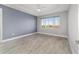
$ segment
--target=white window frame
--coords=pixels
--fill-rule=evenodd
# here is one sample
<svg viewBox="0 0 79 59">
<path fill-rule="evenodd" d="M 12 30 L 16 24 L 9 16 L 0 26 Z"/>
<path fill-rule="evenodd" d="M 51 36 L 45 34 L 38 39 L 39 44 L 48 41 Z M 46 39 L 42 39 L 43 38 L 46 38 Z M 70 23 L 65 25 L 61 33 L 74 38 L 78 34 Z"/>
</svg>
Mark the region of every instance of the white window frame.
<svg viewBox="0 0 79 59">
<path fill-rule="evenodd" d="M 58 28 L 60 26 L 60 16 L 52 16 L 52 17 L 47 17 L 47 18 L 53 18 L 54 17 L 55 18 L 55 17 L 59 17 L 59 20 L 58 21 L 59 21 L 59 24 L 58 25 L 55 25 L 56 24 L 52 25 L 53 26 L 45 29 L 50 29 L 50 28 Z M 46 18 L 41 18 L 41 27 L 44 28 L 42 27 L 42 21 L 43 21 L 43 19 L 46 19 Z M 55 19 L 54 20 L 56 22 Z M 48 23 L 49 23 L 49 22 Z M 53 23 L 52 23 L 53 24 Z"/>
</svg>

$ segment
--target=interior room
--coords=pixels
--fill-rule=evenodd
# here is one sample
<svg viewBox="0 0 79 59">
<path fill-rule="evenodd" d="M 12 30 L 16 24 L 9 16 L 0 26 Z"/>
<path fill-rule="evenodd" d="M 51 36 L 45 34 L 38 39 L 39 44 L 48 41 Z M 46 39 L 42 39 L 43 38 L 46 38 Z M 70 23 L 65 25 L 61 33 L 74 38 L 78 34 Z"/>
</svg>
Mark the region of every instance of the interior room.
<svg viewBox="0 0 79 59">
<path fill-rule="evenodd" d="M 79 14 L 78 9 L 79 8 L 78 4 L 0 4 L 0 53 L 3 54 L 77 54 L 79 53 L 78 49 L 79 51 L 79 40 L 78 35 L 79 37 L 78 26 L 78 12 Z"/>
</svg>

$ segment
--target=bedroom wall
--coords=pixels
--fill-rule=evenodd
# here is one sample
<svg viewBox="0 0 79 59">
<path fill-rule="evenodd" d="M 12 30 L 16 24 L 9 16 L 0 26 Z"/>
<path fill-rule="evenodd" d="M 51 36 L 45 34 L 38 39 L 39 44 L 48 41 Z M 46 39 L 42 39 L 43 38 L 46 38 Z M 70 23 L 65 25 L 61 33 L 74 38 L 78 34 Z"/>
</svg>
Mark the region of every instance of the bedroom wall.
<svg viewBox="0 0 79 59">
<path fill-rule="evenodd" d="M 71 4 L 69 11 L 68 24 L 69 25 L 68 28 L 68 33 L 69 37 L 68 35 L 69 42 L 71 47 L 72 53 L 78 53 L 78 46 L 76 41 L 79 40 L 78 37 L 78 5 L 76 4 L 72 5 Z"/>
<path fill-rule="evenodd" d="M 2 8 L 0 8 L 0 42 L 2 39 Z"/>
<path fill-rule="evenodd" d="M 3 11 L 3 38 L 4 40 L 7 39 L 18 36 L 27 34 L 32 33 L 37 31 L 36 26 L 36 21 L 37 17 L 23 12 L 10 8 L 2 5 L 0 5 L 0 9 L 1 7 Z"/>
<path fill-rule="evenodd" d="M 65 12 L 61 12 L 48 15 L 38 17 L 37 24 L 38 24 L 37 27 L 37 32 L 46 33 L 53 35 L 54 34 L 55 35 L 64 36 L 62 37 L 67 37 L 68 33 L 67 23 L 68 21 L 68 12 L 66 10 Z M 41 22 L 40 17 L 49 17 L 50 16 L 60 16 L 60 26 L 58 28 L 46 29 L 42 28 L 41 26 Z"/>
</svg>

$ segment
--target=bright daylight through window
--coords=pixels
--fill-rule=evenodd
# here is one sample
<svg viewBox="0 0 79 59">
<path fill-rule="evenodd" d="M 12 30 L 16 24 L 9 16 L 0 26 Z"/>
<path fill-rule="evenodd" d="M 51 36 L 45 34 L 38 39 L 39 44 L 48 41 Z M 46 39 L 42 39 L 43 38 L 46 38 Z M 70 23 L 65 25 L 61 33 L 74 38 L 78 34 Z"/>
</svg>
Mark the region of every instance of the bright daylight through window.
<svg viewBox="0 0 79 59">
<path fill-rule="evenodd" d="M 42 28 L 48 29 L 51 28 L 58 28 L 60 24 L 60 17 L 59 16 L 55 16 L 55 17 L 43 18 L 42 17 L 41 22 Z"/>
</svg>

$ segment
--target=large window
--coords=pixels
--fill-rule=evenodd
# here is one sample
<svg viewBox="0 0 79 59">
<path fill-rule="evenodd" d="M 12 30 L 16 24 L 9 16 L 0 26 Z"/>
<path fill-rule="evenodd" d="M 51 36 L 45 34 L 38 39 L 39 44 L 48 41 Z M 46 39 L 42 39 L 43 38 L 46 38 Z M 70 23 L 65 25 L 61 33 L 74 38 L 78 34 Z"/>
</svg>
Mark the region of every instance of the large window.
<svg viewBox="0 0 79 59">
<path fill-rule="evenodd" d="M 60 17 L 59 16 L 55 16 L 55 17 L 43 18 L 42 17 L 41 22 L 42 28 L 47 28 L 45 29 L 54 28 L 58 28 L 60 24 Z"/>
</svg>

